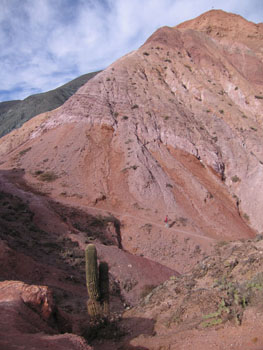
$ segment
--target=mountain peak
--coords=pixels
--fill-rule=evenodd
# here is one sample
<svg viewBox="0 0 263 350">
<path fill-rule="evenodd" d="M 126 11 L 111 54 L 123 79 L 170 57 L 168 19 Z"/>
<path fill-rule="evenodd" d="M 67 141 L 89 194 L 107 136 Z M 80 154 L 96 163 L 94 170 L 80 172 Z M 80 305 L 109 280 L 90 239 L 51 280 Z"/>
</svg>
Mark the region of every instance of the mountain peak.
<svg viewBox="0 0 263 350">
<path fill-rule="evenodd" d="M 223 11 L 224 10 L 210 10 L 191 20 L 186 21 L 176 26 L 176 28 L 181 29 L 192 29 L 200 31 L 204 31 L 211 35 L 215 34 L 215 35 L 219 36 L 223 34 L 226 35 L 227 33 L 232 37 L 236 35 L 240 36 L 253 34 L 259 31 L 263 34 L 263 28 L 262 24 L 256 24 L 247 20 L 239 15 Z"/>
</svg>

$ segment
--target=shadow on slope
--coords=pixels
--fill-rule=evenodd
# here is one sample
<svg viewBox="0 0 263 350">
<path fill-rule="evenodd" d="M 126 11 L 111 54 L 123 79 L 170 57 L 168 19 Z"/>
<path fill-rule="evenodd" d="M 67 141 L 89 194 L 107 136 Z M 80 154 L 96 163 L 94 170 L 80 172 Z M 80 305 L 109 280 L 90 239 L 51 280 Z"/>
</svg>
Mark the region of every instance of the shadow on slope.
<svg viewBox="0 0 263 350">
<path fill-rule="evenodd" d="M 153 278 L 165 279 L 175 272 L 142 257 L 130 255 L 121 249 L 120 222 L 111 215 L 106 217 L 90 215 L 79 209 L 65 206 L 37 193 L 31 193 L 23 178 L 23 170 L 14 169 L 0 172 L 0 282 L 3 287 L 8 280 L 16 285 L 25 284 L 30 287 L 46 286 L 51 291 L 56 311 L 53 315 L 54 332 L 70 332 L 81 335 L 83 334 L 83 325 L 89 327 L 86 309 L 87 292 L 85 282 L 85 263 L 84 248 L 87 243 L 94 242 L 98 248 L 99 259 L 108 260 L 110 264 L 110 297 L 111 313 L 119 317 L 127 305 L 125 300 L 126 294 L 134 294 L 133 288 L 137 290 L 137 295 L 145 283 L 150 283 Z M 18 318 L 21 325 L 30 323 L 27 318 L 28 312 L 21 318 L 14 312 L 15 304 L 6 304 L 0 287 L 0 296 L 3 300 L 4 312 L 8 309 L 15 319 Z M 22 331 L 18 338 L 27 339 Z M 111 335 L 114 339 L 120 337 L 119 333 Z M 122 280 L 124 276 L 130 276 L 129 280 Z M 129 268 L 132 262 L 133 269 Z"/>
</svg>

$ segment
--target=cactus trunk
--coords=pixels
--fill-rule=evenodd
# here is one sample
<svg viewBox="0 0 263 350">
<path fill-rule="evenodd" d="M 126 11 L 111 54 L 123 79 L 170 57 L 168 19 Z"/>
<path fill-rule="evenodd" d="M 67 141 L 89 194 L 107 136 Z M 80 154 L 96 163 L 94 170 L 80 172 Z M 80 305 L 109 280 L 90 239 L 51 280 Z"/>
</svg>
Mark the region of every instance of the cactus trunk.
<svg viewBox="0 0 263 350">
<path fill-rule="evenodd" d="M 87 307 L 88 313 L 92 319 L 98 319 L 100 317 L 101 313 L 101 306 L 99 302 L 97 300 L 89 299 L 87 303 Z"/>
<path fill-rule="evenodd" d="M 109 312 L 109 283 L 108 264 L 105 262 L 101 262 L 98 270 L 97 261 L 97 253 L 95 245 L 89 244 L 86 248 L 85 254 L 86 262 L 86 281 L 89 298 L 87 305 L 88 312 L 91 318 L 99 318 L 103 316 L 108 316 Z"/>
<path fill-rule="evenodd" d="M 97 300 L 98 300 L 100 296 L 99 293 L 98 270 L 97 265 L 97 253 L 95 245 L 91 244 L 89 244 L 86 249 L 85 253 L 86 259 L 86 280 L 87 288 L 90 299 Z"/>
</svg>

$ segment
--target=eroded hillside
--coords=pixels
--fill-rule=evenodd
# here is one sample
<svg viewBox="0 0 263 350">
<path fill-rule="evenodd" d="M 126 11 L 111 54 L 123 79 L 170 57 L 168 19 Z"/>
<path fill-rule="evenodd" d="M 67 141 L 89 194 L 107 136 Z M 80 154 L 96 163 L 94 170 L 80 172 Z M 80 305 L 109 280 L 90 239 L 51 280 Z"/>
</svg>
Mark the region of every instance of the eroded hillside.
<svg viewBox="0 0 263 350">
<path fill-rule="evenodd" d="M 8 197 L 11 193 L 30 204 L 31 218 L 40 231 L 39 240 L 44 244 L 52 243 L 51 255 L 54 260 L 53 249 L 64 238 L 82 252 L 87 242 L 94 239 L 99 252 L 99 258 L 109 263 L 113 281 L 119 286 L 120 296 L 113 295 L 118 312 L 124 306 L 135 305 L 142 295 L 171 276 L 178 276 L 178 272 L 186 275 L 170 280 L 147 297 L 148 302 L 126 314 L 124 324 L 130 326 L 118 346 L 133 349 L 173 349 L 173 343 L 189 349 L 187 341 L 193 337 L 199 341 L 200 334 L 207 334 L 207 349 L 214 344 L 232 346 L 227 342 L 213 341 L 216 333 L 225 338 L 228 324 L 235 337 L 240 337 L 240 329 L 245 333 L 236 347 L 252 342 L 246 336 L 254 323 L 261 320 L 261 314 L 256 318 L 245 312 L 246 294 L 254 300 L 254 291 L 243 283 L 254 283 L 251 279 L 260 277 L 258 273 L 254 276 L 254 265 L 246 264 L 239 243 L 226 242 L 251 239 L 263 229 L 262 215 L 263 199 L 260 190 L 263 163 L 262 142 L 263 65 L 261 47 L 263 28 L 238 16 L 220 11 L 211 11 L 193 20 L 173 28 L 165 27 L 159 29 L 137 50 L 121 58 L 80 88 L 67 102 L 56 110 L 41 114 L 0 140 L 1 170 L 1 187 Z M 30 256 L 30 247 L 21 243 L 19 230 L 15 228 L 16 236 L 12 238 L 12 230 L 1 237 L 10 248 L 19 251 L 22 246 Z M 220 284 L 212 287 L 214 274 L 232 279 L 238 291 L 234 297 L 228 287 L 220 294 Z M 220 325 L 219 334 L 213 326 L 211 332 L 204 331 L 202 315 L 209 315 L 210 309 L 214 317 L 207 317 L 208 321 Z M 260 267 L 260 242 L 251 243 L 249 247 L 255 263 Z M 246 272 L 235 267 L 249 266 L 247 280 L 231 275 L 232 271 Z M 237 251 L 243 263 L 225 265 L 227 259 Z M 115 345 L 111 343 L 95 344 L 96 349 L 113 349 Z M 225 247 L 214 252 L 214 246 L 223 241 Z M 169 216 L 169 228 L 164 225 L 164 216 Z M 34 229 L 30 245 L 36 245 Z M 79 264 L 83 263 L 83 253 L 79 253 Z M 255 341 L 252 345 L 256 348 L 260 342 Z M 17 279 L 30 283 L 18 275 Z M 24 220 L 30 220 L 25 211 Z M 86 289 L 82 280 L 80 288 Z M 171 307 L 175 316 L 169 313 Z"/>
</svg>

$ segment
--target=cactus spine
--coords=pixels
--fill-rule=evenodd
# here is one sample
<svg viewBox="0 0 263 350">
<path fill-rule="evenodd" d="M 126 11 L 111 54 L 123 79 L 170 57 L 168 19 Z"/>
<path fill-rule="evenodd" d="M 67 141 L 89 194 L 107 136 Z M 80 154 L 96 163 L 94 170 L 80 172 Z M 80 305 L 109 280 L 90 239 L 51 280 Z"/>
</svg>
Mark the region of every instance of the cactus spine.
<svg viewBox="0 0 263 350">
<path fill-rule="evenodd" d="M 103 316 L 107 316 L 109 313 L 109 285 L 108 264 L 105 262 L 101 262 L 98 270 L 97 261 L 97 253 L 95 245 L 89 244 L 86 248 L 85 254 L 86 262 L 86 281 L 89 298 L 87 305 L 88 312 L 91 318 L 99 318 Z"/>
</svg>

